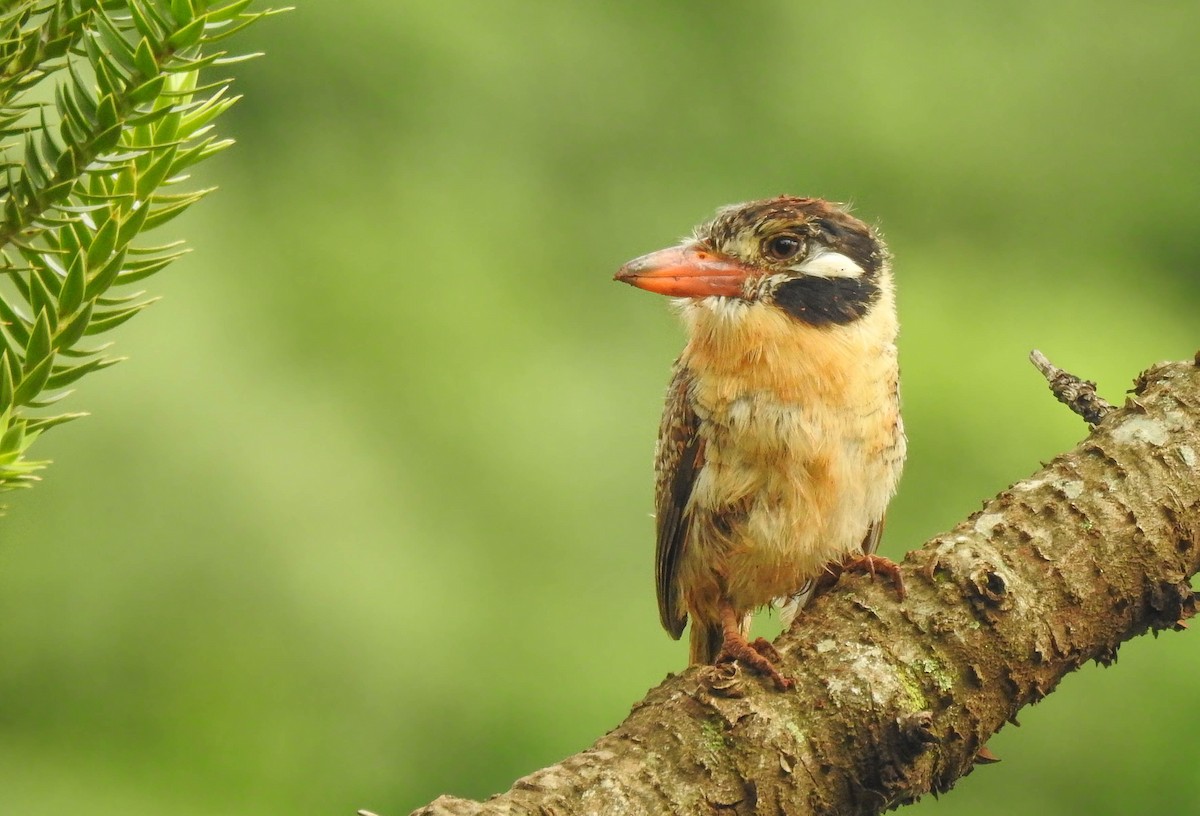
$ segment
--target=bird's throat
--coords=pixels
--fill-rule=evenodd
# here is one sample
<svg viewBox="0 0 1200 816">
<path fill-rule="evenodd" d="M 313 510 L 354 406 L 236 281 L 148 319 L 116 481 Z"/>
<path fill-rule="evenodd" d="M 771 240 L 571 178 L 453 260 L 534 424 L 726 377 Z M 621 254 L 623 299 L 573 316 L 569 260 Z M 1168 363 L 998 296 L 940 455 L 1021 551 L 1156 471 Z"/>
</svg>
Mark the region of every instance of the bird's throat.
<svg viewBox="0 0 1200 816">
<path fill-rule="evenodd" d="M 699 377 L 710 378 L 730 400 L 747 393 L 765 393 L 785 403 L 803 404 L 817 400 L 827 404 L 837 403 L 858 389 L 851 387 L 895 378 L 896 361 L 895 351 L 896 321 L 889 290 L 882 291 L 879 302 L 861 318 L 849 323 L 816 326 L 798 321 L 774 305 L 721 298 L 712 298 L 685 303 L 682 313 L 690 337 L 680 360 Z"/>
</svg>

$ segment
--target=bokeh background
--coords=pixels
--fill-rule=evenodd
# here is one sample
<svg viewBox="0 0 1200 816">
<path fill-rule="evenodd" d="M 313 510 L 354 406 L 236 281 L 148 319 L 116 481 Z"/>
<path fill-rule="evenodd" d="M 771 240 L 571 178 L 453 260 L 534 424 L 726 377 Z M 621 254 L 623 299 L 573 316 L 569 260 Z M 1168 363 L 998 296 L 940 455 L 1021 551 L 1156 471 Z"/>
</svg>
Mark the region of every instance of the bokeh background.
<svg viewBox="0 0 1200 816">
<path fill-rule="evenodd" d="M 854 202 L 857 214 L 882 226 L 896 255 L 910 464 L 890 518 L 883 552 L 899 557 L 1081 438 L 1085 426 L 1053 401 L 1025 356 L 1035 346 L 1119 400 L 1137 372 L 1156 360 L 1190 357 L 1200 345 L 1197 133 L 1200 129 L 1200 11 L 1194 3 L 731 3 L 301 2 L 298 10 L 245 32 L 238 45 L 269 56 L 236 68 L 244 100 L 222 125 L 240 144 L 196 173 L 222 189 L 174 226 L 197 250 L 149 285 L 166 299 L 117 333 L 118 349 L 132 360 L 84 381 L 69 406 L 93 416 L 52 432 L 34 451 L 56 461 L 34 491 L 9 496 L 0 531 L 0 808 L 3 813 L 350 814 L 359 806 L 397 816 L 446 791 L 479 798 L 592 742 L 686 657 L 658 628 L 652 585 L 651 454 L 667 372 L 682 336 L 664 301 L 610 281 L 621 261 L 672 242 L 719 205 L 789 191 Z M 1084 669 L 990 744 L 1004 762 L 975 771 L 950 794 L 909 814 L 1195 813 L 1200 772 L 1200 637 L 1173 633 L 1128 644 L 1114 669 Z"/>
</svg>

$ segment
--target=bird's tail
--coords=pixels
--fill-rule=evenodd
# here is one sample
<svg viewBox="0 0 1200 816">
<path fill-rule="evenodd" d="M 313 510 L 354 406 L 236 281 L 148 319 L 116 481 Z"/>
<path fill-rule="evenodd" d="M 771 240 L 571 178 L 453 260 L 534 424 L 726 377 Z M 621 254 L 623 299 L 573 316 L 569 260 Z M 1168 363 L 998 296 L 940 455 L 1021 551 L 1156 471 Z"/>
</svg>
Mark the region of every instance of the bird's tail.
<svg viewBox="0 0 1200 816">
<path fill-rule="evenodd" d="M 690 665 L 712 665 L 721 651 L 724 641 L 723 625 L 719 622 L 705 622 L 697 620 L 693 617 L 690 633 Z M 739 623 L 739 631 L 744 638 L 748 634 L 752 619 L 752 615 L 745 615 Z"/>
<path fill-rule="evenodd" d="M 690 632 L 690 664 L 695 665 L 710 665 L 714 663 L 723 643 L 723 631 L 720 623 L 704 623 L 693 620 Z"/>
</svg>

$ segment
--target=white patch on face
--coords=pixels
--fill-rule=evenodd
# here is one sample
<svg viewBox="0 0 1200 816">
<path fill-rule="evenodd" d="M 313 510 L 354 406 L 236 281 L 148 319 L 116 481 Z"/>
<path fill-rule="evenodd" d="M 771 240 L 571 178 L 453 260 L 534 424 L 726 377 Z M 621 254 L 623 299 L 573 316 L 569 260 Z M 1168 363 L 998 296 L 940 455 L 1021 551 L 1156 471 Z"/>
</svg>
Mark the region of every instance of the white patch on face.
<svg viewBox="0 0 1200 816">
<path fill-rule="evenodd" d="M 864 271 L 860 266 L 847 256 L 841 253 L 828 250 L 821 250 L 814 256 L 793 268 L 796 272 L 805 275 L 824 278 L 855 278 L 863 275 Z"/>
<path fill-rule="evenodd" d="M 693 327 L 696 321 L 703 318 L 714 321 L 718 325 L 734 326 L 739 325 L 750 305 L 747 301 L 735 298 L 713 296 L 701 298 L 673 298 L 673 304 L 678 310 L 684 322 L 689 328 Z"/>
</svg>

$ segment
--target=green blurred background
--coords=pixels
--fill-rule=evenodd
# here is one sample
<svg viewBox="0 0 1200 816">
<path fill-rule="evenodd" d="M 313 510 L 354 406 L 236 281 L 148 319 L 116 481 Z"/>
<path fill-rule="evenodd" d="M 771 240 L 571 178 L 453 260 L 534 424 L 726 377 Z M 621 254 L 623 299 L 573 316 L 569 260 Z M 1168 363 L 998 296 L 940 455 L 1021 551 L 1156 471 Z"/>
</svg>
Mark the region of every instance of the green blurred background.
<svg viewBox="0 0 1200 816">
<path fill-rule="evenodd" d="M 167 299 L 117 333 L 127 363 L 84 381 L 69 406 L 94 415 L 50 434 L 34 451 L 56 461 L 33 492 L 10 495 L 0 532 L 0 813 L 349 814 L 359 806 L 398 816 L 446 791 L 479 798 L 590 743 L 687 655 L 658 628 L 652 584 L 651 457 L 663 390 L 682 336 L 664 301 L 610 281 L 621 261 L 672 242 L 719 205 L 788 191 L 854 202 L 857 214 L 882 226 L 896 255 L 910 461 L 883 550 L 897 558 L 1082 437 L 1085 426 L 1054 402 L 1025 357 L 1036 346 L 1119 401 L 1135 373 L 1158 359 L 1190 357 L 1200 345 L 1197 133 L 1200 128 L 1200 12 L 1194 2 L 829 3 L 455 2 L 383 3 L 314 1 L 241 35 L 240 47 L 269 55 L 237 69 L 245 99 L 223 124 L 241 143 L 196 173 L 223 188 L 174 226 L 197 250 L 150 285 Z M 1200 641 L 1194 633 L 1130 643 L 1115 669 L 1084 669 L 990 744 L 1004 762 L 975 772 L 951 794 L 906 812 L 924 814 L 1196 812 Z"/>
</svg>

